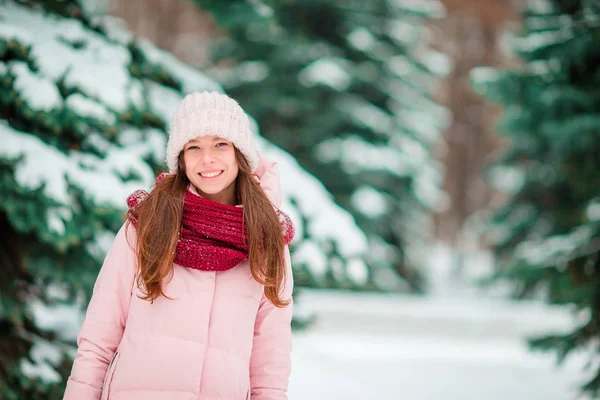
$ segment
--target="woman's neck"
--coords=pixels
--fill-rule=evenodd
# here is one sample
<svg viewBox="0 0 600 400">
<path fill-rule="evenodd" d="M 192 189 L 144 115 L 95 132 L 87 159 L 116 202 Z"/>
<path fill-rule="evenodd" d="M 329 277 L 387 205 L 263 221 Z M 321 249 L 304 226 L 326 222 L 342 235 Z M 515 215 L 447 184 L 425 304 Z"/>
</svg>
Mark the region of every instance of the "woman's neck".
<svg viewBox="0 0 600 400">
<path fill-rule="evenodd" d="M 199 196 L 207 199 L 213 201 L 229 205 L 235 205 L 236 201 L 235 190 L 235 183 L 220 192 L 215 194 L 207 194 L 198 190 L 194 185 L 190 183 L 188 190 L 192 193 Z"/>
</svg>

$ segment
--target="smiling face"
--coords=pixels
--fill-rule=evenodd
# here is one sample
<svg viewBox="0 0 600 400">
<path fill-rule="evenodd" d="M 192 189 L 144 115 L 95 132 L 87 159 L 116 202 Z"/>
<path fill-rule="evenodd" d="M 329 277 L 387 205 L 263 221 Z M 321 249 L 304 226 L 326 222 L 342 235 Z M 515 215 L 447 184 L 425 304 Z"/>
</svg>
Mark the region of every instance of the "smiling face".
<svg viewBox="0 0 600 400">
<path fill-rule="evenodd" d="M 184 146 L 184 152 L 185 172 L 187 177 L 197 190 L 200 195 L 211 200 L 226 204 L 234 205 L 235 199 L 235 186 L 239 168 L 233 144 L 226 140 L 216 136 L 207 136 L 194 138 Z"/>
</svg>

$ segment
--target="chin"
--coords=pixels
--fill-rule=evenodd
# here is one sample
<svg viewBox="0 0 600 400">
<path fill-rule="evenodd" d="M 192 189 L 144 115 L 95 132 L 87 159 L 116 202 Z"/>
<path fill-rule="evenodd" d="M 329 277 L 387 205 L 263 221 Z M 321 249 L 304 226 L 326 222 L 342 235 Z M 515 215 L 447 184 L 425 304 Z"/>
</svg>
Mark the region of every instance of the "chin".
<svg viewBox="0 0 600 400">
<path fill-rule="evenodd" d="M 202 193 L 209 195 L 215 195 L 220 193 L 225 189 L 223 188 L 205 188 L 201 186 L 196 186 L 197 190 Z"/>
</svg>

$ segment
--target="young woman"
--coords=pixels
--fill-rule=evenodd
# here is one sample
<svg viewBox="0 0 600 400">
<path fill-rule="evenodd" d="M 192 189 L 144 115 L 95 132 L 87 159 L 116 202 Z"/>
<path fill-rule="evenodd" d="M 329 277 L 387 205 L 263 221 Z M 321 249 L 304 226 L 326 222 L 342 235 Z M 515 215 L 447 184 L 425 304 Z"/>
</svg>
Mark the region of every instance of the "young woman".
<svg viewBox="0 0 600 400">
<path fill-rule="evenodd" d="M 259 154 L 252 139 L 246 115 L 235 101 L 223 94 L 203 92 L 187 95 L 172 119 L 167 150 L 169 173 L 160 175 L 151 193 L 140 191 L 129 197 L 128 220 L 118 233 L 100 271 L 78 340 L 78 350 L 64 396 L 64 400 L 280 400 L 285 399 L 290 369 L 292 298 L 292 277 L 288 248 L 294 232 L 290 219 L 279 210 L 279 177 L 276 165 Z"/>
</svg>

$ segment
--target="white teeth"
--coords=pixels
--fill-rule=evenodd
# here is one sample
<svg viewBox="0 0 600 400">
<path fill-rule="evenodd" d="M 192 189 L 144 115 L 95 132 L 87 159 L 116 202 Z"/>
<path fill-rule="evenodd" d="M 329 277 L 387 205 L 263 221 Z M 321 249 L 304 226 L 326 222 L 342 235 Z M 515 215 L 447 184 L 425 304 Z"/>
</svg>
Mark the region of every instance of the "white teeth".
<svg viewBox="0 0 600 400">
<path fill-rule="evenodd" d="M 219 172 L 202 173 L 201 174 L 202 177 L 211 178 L 215 177 L 221 174 L 223 172 L 221 171 L 217 171 Z"/>
</svg>

